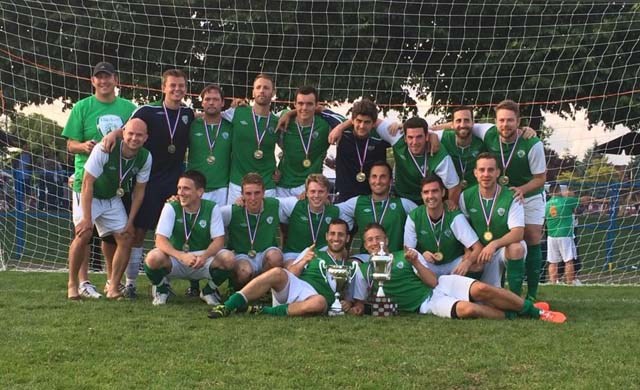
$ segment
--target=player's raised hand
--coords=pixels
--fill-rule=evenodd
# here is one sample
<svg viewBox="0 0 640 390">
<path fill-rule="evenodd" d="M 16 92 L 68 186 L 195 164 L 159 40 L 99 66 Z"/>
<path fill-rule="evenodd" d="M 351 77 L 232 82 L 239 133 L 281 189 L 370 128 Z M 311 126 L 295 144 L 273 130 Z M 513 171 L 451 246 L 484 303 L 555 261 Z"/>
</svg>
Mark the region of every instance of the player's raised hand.
<svg viewBox="0 0 640 390">
<path fill-rule="evenodd" d="M 83 142 L 81 145 L 82 153 L 86 154 L 90 154 L 96 144 L 96 141 L 94 140 L 90 140 Z"/>
<path fill-rule="evenodd" d="M 342 123 L 334 127 L 329 134 L 328 138 L 328 142 L 331 144 L 336 144 L 340 140 L 345 129 L 351 126 L 351 122 L 349 120 L 347 121 Z"/>
<path fill-rule="evenodd" d="M 439 151 L 440 147 L 440 141 L 435 133 L 428 133 L 428 139 L 430 150 L 429 150 L 431 155 L 434 155 Z"/>
<path fill-rule="evenodd" d="M 239 98 L 233 98 L 230 104 L 231 109 L 232 108 L 234 108 L 242 106 L 248 106 L 249 104 L 248 100 L 247 99 Z"/>
<path fill-rule="evenodd" d="M 493 257 L 495 253 L 496 249 L 493 241 L 491 242 L 490 242 L 483 248 L 478 257 L 478 261 L 479 263 L 484 264 L 489 263 Z"/>
<path fill-rule="evenodd" d="M 281 115 L 278 121 L 276 126 L 277 130 L 281 131 L 282 132 L 286 132 L 290 123 L 292 114 L 291 115 L 292 110 Z"/>
<path fill-rule="evenodd" d="M 179 201 L 179 200 L 178 196 L 174 194 L 175 195 L 171 195 L 168 199 L 167 197 L 166 203 L 173 202 Z"/>
<path fill-rule="evenodd" d="M 523 139 L 529 139 L 536 136 L 537 135 L 536 131 L 532 128 L 527 126 L 521 128 L 521 135 Z"/>
<path fill-rule="evenodd" d="M 104 137 L 101 142 L 103 151 L 109 153 L 112 151 L 116 144 L 117 140 L 117 136 L 116 131 L 112 131 Z M 124 132 L 124 128 L 120 128 L 122 129 L 118 129 L 121 135 L 123 130 Z"/>
<path fill-rule="evenodd" d="M 312 244 L 312 245 L 305 249 L 305 252 L 303 258 L 302 256 L 302 261 L 306 263 L 310 262 L 315 256 L 315 244 Z"/>
<path fill-rule="evenodd" d="M 394 136 L 399 133 L 402 129 L 402 123 L 398 122 L 393 122 L 393 123 L 389 125 L 388 130 L 389 135 Z"/>
<path fill-rule="evenodd" d="M 404 255 L 406 260 L 413 264 L 417 261 L 418 261 L 418 251 L 405 245 L 404 246 Z"/>
<path fill-rule="evenodd" d="M 510 191 L 511 189 L 514 193 L 513 198 L 518 202 L 522 204 L 524 204 L 524 192 L 521 187 L 510 187 Z"/>
</svg>

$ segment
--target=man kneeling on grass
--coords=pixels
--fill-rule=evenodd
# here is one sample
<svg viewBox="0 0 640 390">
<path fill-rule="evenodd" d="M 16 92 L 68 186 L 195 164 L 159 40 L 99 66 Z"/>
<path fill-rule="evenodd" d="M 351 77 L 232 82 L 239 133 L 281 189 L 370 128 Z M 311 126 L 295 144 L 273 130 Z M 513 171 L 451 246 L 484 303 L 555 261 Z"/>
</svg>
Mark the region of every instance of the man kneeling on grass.
<svg viewBox="0 0 640 390">
<path fill-rule="evenodd" d="M 408 248 L 394 253 L 390 280 L 384 283 L 385 294 L 395 300 L 400 311 L 426 314 L 431 313 L 439 317 L 450 318 L 473 318 L 510 319 L 520 315 L 555 323 L 562 323 L 567 320 L 563 313 L 539 309 L 531 302 L 507 290 L 494 287 L 467 277 L 456 275 L 443 275 L 438 278 L 428 267 L 423 257 L 415 250 Z M 369 280 L 371 275 L 368 268 L 372 263 L 363 263 L 355 278 L 353 289 L 357 307 L 363 307 L 370 290 L 377 291 L 377 282 Z M 385 252 L 388 240 L 384 228 L 375 222 L 365 226 L 363 237 L 365 249 L 373 256 L 380 250 L 380 243 L 384 243 Z"/>
<path fill-rule="evenodd" d="M 210 305 L 220 304 L 217 286 L 229 278 L 234 263 L 233 256 L 229 256 L 230 252 L 219 252 L 224 244 L 224 229 L 220 212 L 215 202 L 201 198 L 205 190 L 205 178 L 199 171 L 189 170 L 180 175 L 177 187 L 177 200 L 164 204 L 156 230 L 155 241 L 156 248 L 147 255 L 144 266 L 145 272 L 154 286 L 153 305 L 165 305 L 169 295 L 169 280 L 175 278 L 194 280 L 206 279 L 209 283 L 200 293 L 201 299 Z"/>
<path fill-rule="evenodd" d="M 335 299 L 335 294 L 333 281 L 326 271 L 326 266 L 331 264 L 344 265 L 346 261 L 343 257 L 345 246 L 349 239 L 348 228 L 346 222 L 340 219 L 334 219 L 329 225 L 326 237 L 328 247 L 326 251 L 314 251 L 312 246 L 308 248 L 290 265 L 285 269 L 279 267 L 273 268 L 250 281 L 247 285 L 238 292 L 230 296 L 224 304 L 212 308 L 207 316 L 212 319 L 226 317 L 235 312 L 244 312 L 258 314 L 267 314 L 279 316 L 296 316 L 324 314 L 333 303 Z M 252 306 L 248 304 L 272 290 L 275 300 L 280 304 L 272 307 Z M 351 304 L 346 301 L 342 303 L 343 309 L 349 311 Z"/>
</svg>

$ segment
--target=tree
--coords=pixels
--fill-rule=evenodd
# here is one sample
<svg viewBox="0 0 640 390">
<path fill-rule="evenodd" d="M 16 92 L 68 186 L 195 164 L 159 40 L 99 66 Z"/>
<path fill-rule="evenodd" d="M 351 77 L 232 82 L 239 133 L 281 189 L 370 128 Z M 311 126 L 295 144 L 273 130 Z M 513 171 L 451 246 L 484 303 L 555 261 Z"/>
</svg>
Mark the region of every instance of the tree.
<svg viewBox="0 0 640 390">
<path fill-rule="evenodd" d="M 573 102 L 577 108 L 588 107 L 591 122 L 601 121 L 608 125 L 640 117 L 640 104 L 631 92 L 636 90 L 640 21 L 635 15 L 639 8 L 620 2 L 540 2 L 518 1 L 491 6 L 483 3 L 377 2 L 312 2 L 249 0 L 227 1 L 181 0 L 159 0 L 152 3 L 68 0 L 62 3 L 19 0 L 0 0 L 3 24 L 0 30 L 1 70 L 1 83 L 6 109 L 18 104 L 43 103 L 60 96 L 73 102 L 89 93 L 90 66 L 103 59 L 117 63 L 124 85 L 123 94 L 127 97 L 157 97 L 161 71 L 169 67 L 184 67 L 190 75 L 190 89 L 197 93 L 205 83 L 216 81 L 223 85 L 228 96 L 247 96 L 254 75 L 262 71 L 277 75 L 280 99 L 291 100 L 294 88 L 305 83 L 320 87 L 322 99 L 343 101 L 369 95 L 385 106 L 407 104 L 410 111 L 414 102 L 405 88 L 417 88 L 420 99 L 432 92 L 435 104 L 460 103 L 475 104 L 487 113 L 491 104 L 508 97 L 521 102 L 535 102 L 522 109 L 536 123 L 541 108 L 560 112 Z"/>
</svg>

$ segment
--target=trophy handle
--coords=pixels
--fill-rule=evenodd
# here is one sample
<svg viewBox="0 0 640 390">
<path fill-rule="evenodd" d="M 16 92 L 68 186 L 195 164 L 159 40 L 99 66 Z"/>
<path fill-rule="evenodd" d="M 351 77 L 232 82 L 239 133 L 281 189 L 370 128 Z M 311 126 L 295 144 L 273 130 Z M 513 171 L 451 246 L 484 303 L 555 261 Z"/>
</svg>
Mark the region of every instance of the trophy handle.
<svg viewBox="0 0 640 390">
<path fill-rule="evenodd" d="M 348 282 L 351 283 L 355 277 L 358 269 L 358 263 L 355 261 L 354 260 L 351 264 L 351 265 L 349 268 L 349 273 Z"/>
</svg>

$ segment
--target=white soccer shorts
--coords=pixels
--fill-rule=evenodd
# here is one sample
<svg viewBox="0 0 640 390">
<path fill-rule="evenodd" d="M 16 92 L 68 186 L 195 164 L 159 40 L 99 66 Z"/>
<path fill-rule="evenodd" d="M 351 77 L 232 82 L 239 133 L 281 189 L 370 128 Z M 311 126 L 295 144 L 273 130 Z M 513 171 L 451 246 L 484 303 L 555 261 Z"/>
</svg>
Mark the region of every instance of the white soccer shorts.
<svg viewBox="0 0 640 390">
<path fill-rule="evenodd" d="M 118 196 L 110 199 L 93 199 L 91 208 L 92 222 L 95 226 L 100 237 L 103 237 L 113 233 L 119 233 L 123 231 L 126 226 L 128 217 L 122 201 Z M 73 201 L 72 208 L 74 226 L 76 225 L 83 219 L 83 214 L 81 204 L 81 197 L 80 193 L 74 192 L 72 197 Z"/>
<path fill-rule="evenodd" d="M 571 237 L 547 237 L 547 262 L 552 263 L 559 263 L 562 261 L 566 262 L 574 260 L 577 258 L 577 251 L 574 239 Z"/>
<path fill-rule="evenodd" d="M 461 301 L 470 301 L 470 289 L 475 280 L 468 277 L 456 275 L 446 275 L 438 278 L 438 284 L 434 290 L 431 297 L 426 299 L 419 308 L 419 314 L 428 314 L 430 313 L 443 318 L 451 318 L 451 311 L 456 302 Z"/>
</svg>

